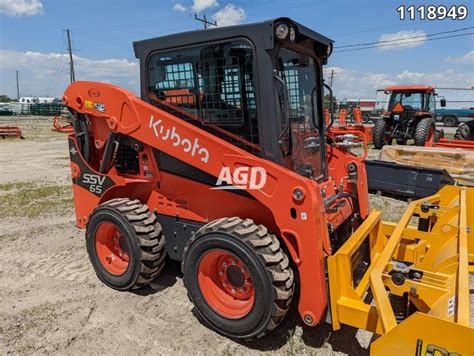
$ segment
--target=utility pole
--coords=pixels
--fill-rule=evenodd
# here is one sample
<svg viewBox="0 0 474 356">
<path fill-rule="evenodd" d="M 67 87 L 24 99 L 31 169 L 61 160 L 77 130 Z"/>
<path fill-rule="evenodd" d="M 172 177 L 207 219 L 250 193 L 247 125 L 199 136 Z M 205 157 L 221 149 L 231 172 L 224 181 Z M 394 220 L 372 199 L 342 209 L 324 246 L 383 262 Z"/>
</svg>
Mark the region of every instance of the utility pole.
<svg viewBox="0 0 474 356">
<path fill-rule="evenodd" d="M 194 19 L 196 20 L 204 23 L 204 29 L 207 29 L 208 27 L 208 25 L 217 26 L 217 21 L 212 22 L 208 21 L 205 14 L 204 15 L 202 19 L 197 16 L 197 14 L 196 13 Z"/>
<path fill-rule="evenodd" d="M 20 98 L 19 85 L 19 71 L 16 71 L 16 80 L 17 96 L 17 100 L 19 103 Z"/>
<path fill-rule="evenodd" d="M 332 89 L 334 78 L 334 69 L 332 69 L 331 72 L 330 79 L 330 83 L 329 85 Z"/>
<path fill-rule="evenodd" d="M 69 29 L 66 29 L 67 35 L 68 45 L 68 49 L 70 60 L 70 81 L 72 84 L 75 80 L 74 65 L 73 61 L 72 48 L 71 44 L 70 33 Z"/>
</svg>

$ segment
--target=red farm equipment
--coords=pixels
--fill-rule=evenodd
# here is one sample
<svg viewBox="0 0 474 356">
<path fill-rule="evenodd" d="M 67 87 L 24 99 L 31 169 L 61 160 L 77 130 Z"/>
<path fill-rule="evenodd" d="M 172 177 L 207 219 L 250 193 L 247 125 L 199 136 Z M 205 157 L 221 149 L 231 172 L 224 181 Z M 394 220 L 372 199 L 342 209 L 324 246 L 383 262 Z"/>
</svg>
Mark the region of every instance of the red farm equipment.
<svg viewBox="0 0 474 356">
<path fill-rule="evenodd" d="M 65 117 L 61 115 L 55 115 L 53 119 L 53 125 L 52 130 L 56 132 L 65 133 L 73 133 L 74 129 L 71 123 L 71 121 L 69 117 Z"/>
<path fill-rule="evenodd" d="M 19 127 L 15 126 L 0 126 L 0 137 L 2 137 L 4 139 L 10 137 L 24 139 L 23 134 L 22 136 L 22 131 Z"/>
</svg>

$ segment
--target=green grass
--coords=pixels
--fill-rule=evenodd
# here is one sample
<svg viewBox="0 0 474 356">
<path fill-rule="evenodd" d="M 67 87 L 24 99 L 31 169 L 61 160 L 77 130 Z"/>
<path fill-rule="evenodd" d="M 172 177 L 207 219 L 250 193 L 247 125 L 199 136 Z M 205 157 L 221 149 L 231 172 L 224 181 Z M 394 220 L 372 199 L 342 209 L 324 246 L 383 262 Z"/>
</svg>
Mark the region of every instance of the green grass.
<svg viewBox="0 0 474 356">
<path fill-rule="evenodd" d="M 72 208 L 72 199 L 70 186 L 60 185 L 39 185 L 34 183 L 21 182 L 17 183 L 9 183 L 0 185 L 0 193 L 5 192 L 6 194 L 0 194 L 0 218 L 20 216 L 31 218 L 35 218 L 53 212 L 58 212 L 68 208 Z"/>
<path fill-rule="evenodd" d="M 22 182 L 18 182 L 16 183 L 10 183 L 0 184 L 0 191 L 8 192 L 12 190 L 18 190 L 23 189 L 29 186 L 32 183 Z"/>
</svg>

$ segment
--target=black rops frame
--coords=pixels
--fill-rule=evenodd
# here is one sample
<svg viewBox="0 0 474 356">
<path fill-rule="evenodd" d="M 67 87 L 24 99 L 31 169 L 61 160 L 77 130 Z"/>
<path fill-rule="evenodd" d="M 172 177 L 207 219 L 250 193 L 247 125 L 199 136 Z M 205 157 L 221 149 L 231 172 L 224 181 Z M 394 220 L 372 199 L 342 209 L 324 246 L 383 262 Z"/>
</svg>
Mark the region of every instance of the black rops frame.
<svg viewBox="0 0 474 356">
<path fill-rule="evenodd" d="M 295 27 L 297 34 L 297 42 L 303 39 L 309 39 L 315 42 L 313 55 L 320 61 L 322 82 L 322 65 L 326 63 L 328 55 L 327 48 L 332 48 L 332 40 L 288 18 L 279 18 L 257 23 L 186 32 L 138 41 L 133 43 L 136 58 L 140 60 L 141 99 L 149 103 L 148 93 L 148 78 L 147 73 L 148 61 L 151 55 L 163 51 L 196 46 L 204 44 L 215 43 L 242 38 L 249 40 L 254 47 L 254 83 L 256 92 L 257 116 L 259 130 L 260 144 L 264 157 L 282 165 L 284 159 L 277 138 L 280 134 L 278 125 L 274 124 L 275 120 L 279 120 L 281 115 L 280 111 L 275 102 L 275 81 L 273 77 L 273 68 L 276 68 L 275 53 L 281 45 L 274 37 L 275 26 L 282 22 Z M 317 109 L 321 128 L 324 124 L 323 108 L 318 104 Z M 322 103 L 322 84 L 321 82 L 320 101 Z M 322 144 L 322 155 L 325 156 L 325 148 Z M 322 133 L 321 142 L 325 142 Z M 323 173 L 328 169 L 324 166 Z M 293 45 L 286 46 L 291 49 Z"/>
</svg>

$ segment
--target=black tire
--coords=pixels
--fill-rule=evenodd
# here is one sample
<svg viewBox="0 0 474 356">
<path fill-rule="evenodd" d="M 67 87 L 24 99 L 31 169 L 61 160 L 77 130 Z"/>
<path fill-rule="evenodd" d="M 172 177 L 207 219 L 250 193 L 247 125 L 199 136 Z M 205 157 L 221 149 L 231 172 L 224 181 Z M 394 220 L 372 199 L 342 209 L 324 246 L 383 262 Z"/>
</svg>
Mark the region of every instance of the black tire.
<svg viewBox="0 0 474 356">
<path fill-rule="evenodd" d="M 369 123 L 371 121 L 370 117 L 371 116 L 367 114 L 363 114 L 362 117 L 362 122 L 365 124 Z"/>
<path fill-rule="evenodd" d="M 388 127 L 388 123 L 385 119 L 381 118 L 381 119 L 377 120 L 374 126 L 373 131 L 373 144 L 375 149 L 380 149 L 385 145 L 390 145 L 392 140 L 392 139 L 387 138 L 385 132 L 387 131 Z"/>
<path fill-rule="evenodd" d="M 442 119 L 444 126 L 449 127 L 453 127 L 458 126 L 459 122 L 458 118 L 455 116 L 446 116 L 442 118 Z"/>
<path fill-rule="evenodd" d="M 215 330 L 229 337 L 248 340 L 257 337 L 261 337 L 278 326 L 286 315 L 292 300 L 294 289 L 294 276 L 287 256 L 280 246 L 279 241 L 274 235 L 270 234 L 264 226 L 255 224 L 252 220 L 248 219 L 243 220 L 237 217 L 230 217 L 213 221 L 202 227 L 189 241 L 184 251 L 182 266 L 184 281 L 190 299 L 202 319 Z M 212 251 L 223 251 L 234 255 L 243 262 L 250 273 L 254 291 L 254 302 L 249 312 L 242 317 L 230 319 L 224 316 L 208 304 L 200 288 L 198 277 L 198 271 L 201 260 Z"/>
<path fill-rule="evenodd" d="M 470 140 L 471 135 L 471 131 L 469 125 L 465 123 L 462 123 L 458 128 L 455 133 L 454 138 L 456 140 L 462 140 L 466 141 Z"/>
<path fill-rule="evenodd" d="M 443 129 L 437 130 L 439 129 L 436 129 L 434 139 L 435 143 L 439 142 L 440 140 L 441 139 L 445 137 L 444 131 Z"/>
<path fill-rule="evenodd" d="M 434 135 L 436 130 L 435 123 L 435 122 L 432 118 L 428 117 L 429 118 L 424 118 L 419 121 L 416 127 L 415 132 L 415 136 L 414 140 L 416 146 L 425 146 L 425 144 L 429 139 L 430 133 L 433 129 L 432 134 Z"/>
<path fill-rule="evenodd" d="M 122 290 L 128 290 L 145 286 L 155 279 L 163 269 L 166 255 L 165 246 L 165 239 L 161 227 L 154 213 L 138 200 L 131 200 L 127 198 L 117 198 L 106 202 L 98 206 L 92 213 L 86 229 L 86 245 L 90 260 L 100 280 L 113 289 Z M 97 232 L 102 223 L 112 223 L 121 235 L 120 244 L 128 255 L 128 265 L 124 273 L 120 275 L 110 273 L 101 262 L 96 247 Z"/>
</svg>

